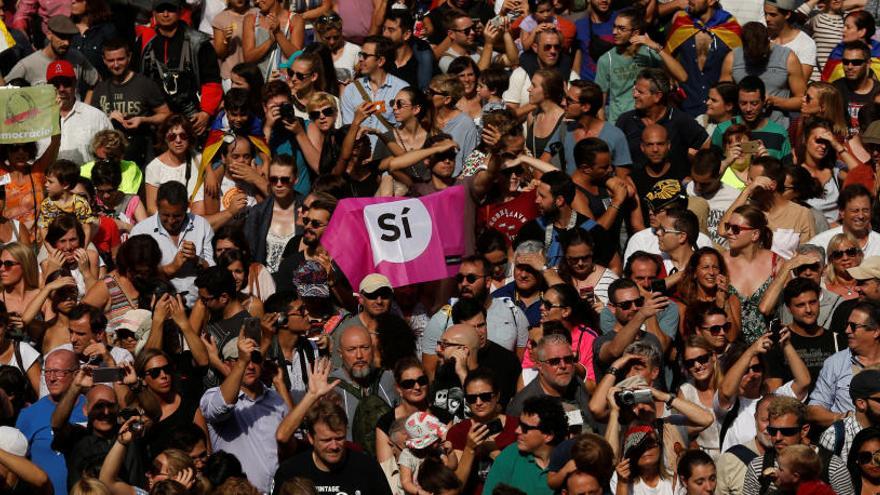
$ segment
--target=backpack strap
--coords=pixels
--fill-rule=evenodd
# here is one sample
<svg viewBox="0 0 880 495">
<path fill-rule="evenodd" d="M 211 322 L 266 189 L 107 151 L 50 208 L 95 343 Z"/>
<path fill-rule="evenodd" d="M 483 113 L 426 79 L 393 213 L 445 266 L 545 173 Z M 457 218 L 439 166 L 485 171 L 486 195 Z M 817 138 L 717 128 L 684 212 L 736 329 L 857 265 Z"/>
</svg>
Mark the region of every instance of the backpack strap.
<svg viewBox="0 0 880 495">
<path fill-rule="evenodd" d="M 831 484 L 830 475 L 830 463 L 832 458 L 835 454 L 831 451 L 820 446 L 817 446 L 819 456 L 822 463 L 822 475 L 821 479 L 826 483 Z"/>
<path fill-rule="evenodd" d="M 740 411 L 740 400 L 738 396 L 735 401 L 731 410 L 725 416 L 721 426 L 719 440 L 719 445 L 723 445 L 724 440 L 727 432 L 732 425 L 738 415 Z"/>
<path fill-rule="evenodd" d="M 353 81 L 354 85 L 366 103 L 367 102 L 372 102 L 373 101 L 366 90 L 360 82 L 360 81 L 356 79 Z M 386 127 L 388 131 L 393 131 L 395 128 L 384 116 L 379 113 L 372 114 Z"/>
<path fill-rule="evenodd" d="M 27 376 L 27 369 L 25 369 L 22 356 L 20 346 L 21 348 L 21 342 L 17 339 L 13 341 L 14 353 L 17 365 L 21 369 L 24 376 Z"/>
<path fill-rule="evenodd" d="M 728 449 L 727 452 L 732 454 L 738 458 L 741 462 L 747 466 L 758 456 L 758 454 L 744 445 L 740 444 L 737 444 Z"/>
<path fill-rule="evenodd" d="M 759 495 L 766 495 L 768 492 L 772 483 L 771 477 L 762 475 L 769 468 L 775 467 L 776 454 L 775 449 L 767 449 L 763 456 L 761 470 L 758 474 L 760 485 Z"/>
<path fill-rule="evenodd" d="M 834 435 L 833 454 L 839 456 L 841 455 L 843 447 L 845 440 L 845 426 L 842 420 L 838 420 L 832 424 Z"/>
</svg>

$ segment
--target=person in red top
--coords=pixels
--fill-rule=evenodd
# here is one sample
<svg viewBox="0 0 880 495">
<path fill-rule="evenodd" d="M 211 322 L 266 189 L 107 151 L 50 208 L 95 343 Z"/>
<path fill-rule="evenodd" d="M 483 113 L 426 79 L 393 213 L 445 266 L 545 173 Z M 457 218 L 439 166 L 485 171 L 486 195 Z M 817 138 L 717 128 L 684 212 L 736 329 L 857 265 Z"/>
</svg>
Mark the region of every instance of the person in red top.
<svg viewBox="0 0 880 495">
<path fill-rule="evenodd" d="M 451 443 L 458 460 L 456 475 L 465 486 L 459 493 L 465 495 L 481 495 L 483 486 L 494 459 L 503 449 L 517 440 L 518 419 L 503 413 L 499 404 L 500 390 L 493 373 L 485 368 L 477 368 L 469 373 L 464 383 L 465 399 L 470 417 L 456 424 L 448 431 L 446 439 Z"/>
<path fill-rule="evenodd" d="M 774 483 L 780 493 L 792 493 L 796 495 L 831 495 L 835 493 L 831 486 L 819 479 L 822 472 L 822 462 L 820 456 L 810 446 L 798 444 L 786 447 L 779 455 L 777 468 Z"/>
</svg>

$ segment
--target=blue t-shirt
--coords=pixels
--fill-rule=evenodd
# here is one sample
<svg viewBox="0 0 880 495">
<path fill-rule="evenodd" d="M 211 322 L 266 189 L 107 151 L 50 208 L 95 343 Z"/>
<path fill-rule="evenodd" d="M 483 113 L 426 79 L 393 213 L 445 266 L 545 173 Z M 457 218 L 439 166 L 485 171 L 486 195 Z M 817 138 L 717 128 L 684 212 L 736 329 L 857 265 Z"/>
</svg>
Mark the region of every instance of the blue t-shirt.
<svg viewBox="0 0 880 495">
<path fill-rule="evenodd" d="M 625 134 L 610 122 L 606 122 L 600 131 L 598 137 L 608 145 L 611 153 L 611 159 L 613 167 L 631 167 L 633 163 Z M 574 138 L 574 131 L 578 125 L 576 122 L 567 122 L 567 132 L 564 133 L 564 145 L 563 145 L 565 156 L 564 170 L 568 175 L 572 175 L 576 171 L 577 165 L 574 156 L 574 148 L 577 143 Z"/>
<path fill-rule="evenodd" d="M 63 454 L 52 449 L 53 433 L 51 426 L 51 417 L 56 407 L 56 403 L 51 400 L 50 396 L 45 396 L 30 406 L 22 410 L 16 424 L 16 428 L 20 430 L 28 440 L 29 446 L 29 458 L 38 466 L 47 473 L 53 485 L 55 494 L 67 494 L 67 468 Z M 69 422 L 73 424 L 86 424 L 87 420 L 82 411 L 85 400 L 84 396 L 80 395 L 72 411 Z"/>
<path fill-rule="evenodd" d="M 597 43 L 593 48 L 594 54 L 600 47 L 604 54 L 605 49 L 609 49 L 614 46 L 614 41 L 612 31 L 614 21 L 616 14 L 612 14 L 607 21 L 600 23 L 593 23 L 588 13 L 588 15 L 576 21 L 576 37 L 582 56 L 582 63 L 580 68 L 578 68 L 580 77 L 582 80 L 594 81 L 597 68 L 597 61 L 592 58 L 590 48 L 590 44 Z"/>
</svg>

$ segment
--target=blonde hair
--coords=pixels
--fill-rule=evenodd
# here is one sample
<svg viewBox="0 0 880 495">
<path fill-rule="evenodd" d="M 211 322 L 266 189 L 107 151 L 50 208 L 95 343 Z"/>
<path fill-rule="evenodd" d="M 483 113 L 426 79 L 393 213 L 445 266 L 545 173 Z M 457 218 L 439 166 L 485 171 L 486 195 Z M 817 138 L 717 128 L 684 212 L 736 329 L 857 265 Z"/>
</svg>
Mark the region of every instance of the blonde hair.
<svg viewBox="0 0 880 495">
<path fill-rule="evenodd" d="M 22 269 L 22 281 L 24 282 L 26 290 L 31 290 L 38 289 L 40 285 L 39 281 L 38 266 L 37 260 L 32 249 L 18 242 L 13 242 L 3 246 L 1 253 L 4 251 L 9 253 L 20 265 Z"/>
<path fill-rule="evenodd" d="M 464 87 L 457 75 L 447 74 L 443 74 L 434 77 L 431 81 L 431 85 L 435 86 L 442 92 L 449 96 L 452 100 L 450 105 L 454 106 L 464 95 Z"/>
<path fill-rule="evenodd" d="M 715 354 L 715 350 L 706 338 L 700 335 L 694 334 L 686 338 L 684 347 L 682 350 L 682 361 L 684 358 L 684 350 L 689 347 L 705 350 L 714 359 L 713 370 L 713 374 L 710 380 L 710 387 L 714 390 L 718 390 L 720 386 L 723 376 L 720 366 L 719 360 Z M 689 370 L 685 370 L 685 371 L 689 374 Z"/>
<path fill-rule="evenodd" d="M 785 462 L 786 469 L 796 474 L 800 475 L 801 480 L 805 481 L 818 479 L 822 470 L 822 463 L 819 455 L 810 447 L 806 445 L 797 444 L 786 447 L 779 455 L 779 463 Z"/>
<path fill-rule="evenodd" d="M 316 92 L 308 99 L 306 107 L 310 111 L 327 106 L 334 107 L 332 108 L 336 109 L 336 105 L 334 100 L 332 96 L 328 93 L 324 92 Z"/>
<path fill-rule="evenodd" d="M 82 477 L 72 486 L 69 492 L 69 495 L 111 495 L 109 488 L 96 478 L 88 477 Z"/>
<path fill-rule="evenodd" d="M 827 256 L 825 272 L 825 276 L 827 281 L 833 284 L 839 282 L 837 275 L 835 273 L 834 268 L 831 262 L 831 253 L 839 248 L 843 244 L 847 242 L 856 247 L 861 249 L 857 240 L 849 234 L 845 233 L 839 233 L 831 238 L 827 246 L 826 256 Z"/>
<path fill-rule="evenodd" d="M 828 120 L 832 123 L 832 133 L 837 136 L 848 136 L 848 130 L 847 121 L 843 109 L 844 107 L 841 93 L 836 87 L 829 83 L 821 81 L 814 81 L 809 84 L 807 89 L 811 88 L 815 88 L 818 93 L 817 97 L 820 108 L 819 113 L 814 117 Z"/>
<path fill-rule="evenodd" d="M 177 449 L 166 449 L 159 454 L 165 456 L 168 469 L 168 476 L 172 477 L 187 468 L 195 470 L 195 466 L 191 457 L 184 451 Z"/>
<path fill-rule="evenodd" d="M 125 136 L 121 131 L 114 129 L 108 129 L 97 132 L 92 139 L 90 145 L 90 150 L 93 155 L 96 155 L 96 150 L 102 147 L 121 158 L 129 144 Z"/>
</svg>

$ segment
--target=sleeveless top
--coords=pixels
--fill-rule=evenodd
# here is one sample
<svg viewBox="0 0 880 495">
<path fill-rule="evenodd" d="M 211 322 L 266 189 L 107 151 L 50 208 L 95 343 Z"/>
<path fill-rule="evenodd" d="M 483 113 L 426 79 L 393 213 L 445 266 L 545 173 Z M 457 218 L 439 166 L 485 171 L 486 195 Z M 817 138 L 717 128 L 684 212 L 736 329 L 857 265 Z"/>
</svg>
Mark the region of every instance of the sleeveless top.
<svg viewBox="0 0 880 495">
<path fill-rule="evenodd" d="M 280 65 L 285 64 L 288 60 L 285 56 L 276 42 L 274 46 L 257 65 L 267 80 L 272 70 L 277 69 Z M 258 24 L 259 19 L 264 16 L 258 10 L 255 15 L 254 34 L 254 44 L 257 46 L 272 38 L 272 34 L 266 29 L 262 27 Z M 286 38 L 290 32 L 292 13 L 288 12 L 288 21 L 287 26 L 281 31 Z"/>
<path fill-rule="evenodd" d="M 764 334 L 767 328 L 767 318 L 759 311 L 759 304 L 764 294 L 773 280 L 776 274 L 776 266 L 779 256 L 773 251 L 771 263 L 773 267 L 773 271 L 763 283 L 756 289 L 754 293 L 747 297 L 742 296 L 732 284 L 728 284 L 728 293 L 735 295 L 740 302 L 741 306 L 741 334 L 745 342 L 750 345 L 762 335 Z"/>
<path fill-rule="evenodd" d="M 534 127 L 538 112 L 535 112 L 533 121 L 527 125 L 526 134 L 526 146 L 534 157 L 540 157 L 544 151 L 548 151 L 553 155 L 557 154 L 546 148 L 554 142 L 561 142 L 562 138 L 561 125 L 564 120 L 564 114 L 560 116 L 550 133 L 546 137 L 540 138 L 535 135 Z"/>
<path fill-rule="evenodd" d="M 788 80 L 787 60 L 791 49 L 780 45 L 771 44 L 771 53 L 766 67 L 760 67 L 748 66 L 745 61 L 743 49 L 739 47 L 733 50 L 732 78 L 737 84 L 745 77 L 749 75 L 758 76 L 764 83 L 766 90 L 766 94 L 786 98 L 791 96 Z M 789 120 L 788 113 L 774 108 L 770 115 L 769 119 L 782 125 L 788 127 Z"/>
<path fill-rule="evenodd" d="M 108 289 L 110 300 L 110 304 L 109 308 L 105 310 L 105 315 L 110 323 L 122 317 L 127 311 L 138 308 L 132 304 L 132 302 L 124 292 L 116 279 L 113 275 L 108 275 L 103 279 Z"/>
</svg>

